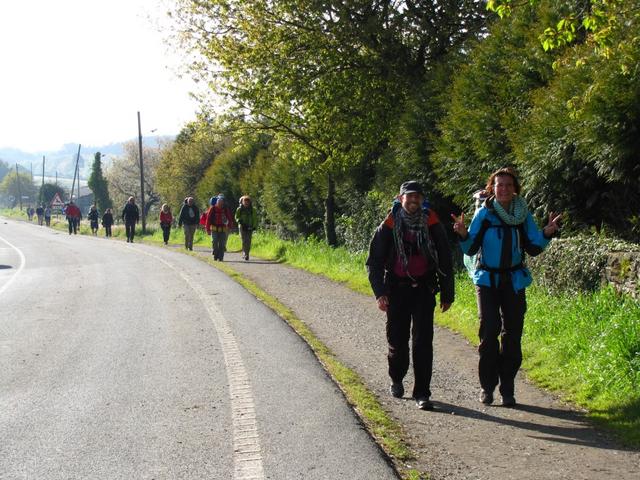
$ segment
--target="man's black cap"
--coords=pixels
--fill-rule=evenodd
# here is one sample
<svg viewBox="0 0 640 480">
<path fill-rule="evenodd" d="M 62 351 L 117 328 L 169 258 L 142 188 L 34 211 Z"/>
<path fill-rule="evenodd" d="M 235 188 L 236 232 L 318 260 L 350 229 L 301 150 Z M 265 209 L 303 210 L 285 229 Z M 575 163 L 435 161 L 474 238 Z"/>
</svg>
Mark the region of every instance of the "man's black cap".
<svg viewBox="0 0 640 480">
<path fill-rule="evenodd" d="M 421 185 L 416 181 L 408 181 L 401 184 L 400 190 L 400 195 L 411 193 L 418 193 L 424 196 L 425 195 Z"/>
</svg>

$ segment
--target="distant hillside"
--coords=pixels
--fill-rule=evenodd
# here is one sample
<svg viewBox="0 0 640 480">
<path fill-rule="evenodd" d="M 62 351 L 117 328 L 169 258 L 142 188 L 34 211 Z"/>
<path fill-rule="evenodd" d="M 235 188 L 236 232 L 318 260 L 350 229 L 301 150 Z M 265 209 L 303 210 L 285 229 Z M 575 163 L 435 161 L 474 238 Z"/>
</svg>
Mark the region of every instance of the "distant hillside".
<svg viewBox="0 0 640 480">
<path fill-rule="evenodd" d="M 15 168 L 16 162 L 27 172 L 33 171 L 34 175 L 40 176 L 42 172 L 42 165 L 43 155 L 45 159 L 45 176 L 55 177 L 56 173 L 61 177 L 73 177 L 78 145 L 74 144 L 66 144 L 57 151 L 26 152 L 13 148 L 0 148 L 0 159 L 7 163 L 11 167 Z M 104 162 L 105 167 L 109 165 L 113 159 L 124 154 L 123 146 L 124 142 L 118 142 L 100 146 L 81 146 L 79 166 L 81 178 L 87 178 L 96 152 L 100 152 L 105 155 Z M 166 136 L 159 137 L 152 136 L 143 138 L 145 145 L 157 145 L 160 140 L 166 140 Z"/>
</svg>

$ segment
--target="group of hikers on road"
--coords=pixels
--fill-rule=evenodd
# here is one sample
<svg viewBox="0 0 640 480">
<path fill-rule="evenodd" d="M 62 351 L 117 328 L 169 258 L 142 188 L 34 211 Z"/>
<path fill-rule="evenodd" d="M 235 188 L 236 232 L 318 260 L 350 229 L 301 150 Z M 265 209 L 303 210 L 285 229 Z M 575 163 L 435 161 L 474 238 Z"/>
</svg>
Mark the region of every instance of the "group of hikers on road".
<svg viewBox="0 0 640 480">
<path fill-rule="evenodd" d="M 366 265 L 370 282 L 379 309 L 386 313 L 387 360 L 391 395 L 401 399 L 404 394 L 404 379 L 412 362 L 414 375 L 412 397 L 420 409 L 433 410 L 430 387 L 433 361 L 434 311 L 438 292 L 441 312 L 446 312 L 454 301 L 454 272 L 452 255 L 445 227 L 434 210 L 429 207 L 424 190 L 417 180 L 403 183 L 386 217 L 373 233 Z M 466 228 L 464 214 L 452 215 L 453 231 L 457 236 L 475 287 L 480 321 L 478 374 L 480 386 L 479 401 L 486 405 L 493 404 L 495 388 L 499 390 L 504 407 L 516 406 L 514 381 L 522 361 L 521 340 L 526 309 L 525 289 L 533 281 L 524 261 L 525 255 L 535 256 L 542 252 L 559 230 L 560 215 L 550 213 L 547 225 L 540 230 L 521 195 L 520 181 L 512 168 L 502 168 L 489 175 L 484 191 L 476 192 L 477 208 L 470 225 Z M 195 233 L 200 226 L 210 235 L 214 260 L 223 261 L 229 232 L 237 225 L 241 236 L 243 260 L 249 260 L 253 231 L 258 227 L 258 218 L 249 195 L 242 196 L 234 215 L 227 206 L 223 193 L 210 197 L 208 209 L 202 213 L 191 196 L 185 198 L 177 218 L 177 225 L 184 230 L 184 247 L 191 252 Z M 121 213 L 128 242 L 132 242 L 140 215 L 134 198 L 130 196 Z M 175 220 L 167 203 L 161 206 L 159 218 L 164 244 L 168 245 L 171 229 Z M 65 210 L 69 225 L 69 233 L 77 233 L 81 210 L 70 201 Z M 102 215 L 102 223 L 109 238 L 114 219 L 110 208 Z M 93 234 L 97 235 L 99 214 L 94 204 L 88 214 Z"/>
<path fill-rule="evenodd" d="M 193 251 L 193 236 L 200 225 L 211 236 L 212 246 L 212 254 L 215 261 L 223 261 L 229 232 L 237 225 L 241 237 L 242 249 L 242 256 L 245 261 L 249 260 L 252 236 L 253 232 L 258 226 L 258 219 L 256 210 L 253 206 L 251 198 L 247 195 L 243 195 L 239 201 L 239 205 L 233 215 L 226 205 L 224 193 L 210 198 L 208 209 L 201 213 L 192 196 L 186 197 L 178 215 L 178 227 L 183 227 L 185 242 L 185 248 Z M 164 203 L 161 212 L 161 226 L 164 222 L 163 232 L 165 244 L 167 243 L 171 221 L 171 213 L 169 207 Z"/>
<path fill-rule="evenodd" d="M 242 256 L 245 261 L 249 260 L 253 232 L 258 226 L 258 219 L 256 210 L 253 206 L 251 198 L 247 195 L 243 195 L 239 201 L 239 205 L 233 215 L 226 205 L 224 194 L 221 193 L 209 199 L 209 208 L 201 214 L 199 208 L 195 203 L 194 198 L 190 196 L 185 199 L 177 218 L 178 227 L 183 228 L 186 250 L 193 250 L 193 241 L 195 233 L 200 226 L 211 236 L 212 244 L 212 253 L 214 260 L 223 261 L 229 232 L 237 225 L 240 234 L 242 246 Z M 134 197 L 130 196 L 123 208 L 121 217 L 124 224 L 127 243 L 133 243 L 135 234 L 135 228 L 140 219 L 140 212 Z M 105 237 L 111 237 L 114 220 L 112 209 L 107 208 L 101 218 L 96 205 L 92 205 L 87 216 L 93 235 L 97 235 L 100 219 L 105 231 Z M 63 211 L 68 223 L 69 234 L 77 234 L 82 216 L 79 207 L 71 200 L 65 206 Z M 168 245 L 171 231 L 174 221 L 170 206 L 166 203 L 160 208 L 159 222 L 163 235 L 163 244 Z"/>
<path fill-rule="evenodd" d="M 41 227 L 44 223 L 46 226 L 50 226 L 51 219 L 51 215 L 52 211 L 50 207 L 43 204 L 34 209 L 30 204 L 26 209 L 27 216 L 29 221 L 33 220 L 34 216 L 37 217 L 38 223 Z"/>
<path fill-rule="evenodd" d="M 398 399 L 404 396 L 404 379 L 412 359 L 414 375 L 413 397 L 419 409 L 433 410 L 430 388 L 433 358 L 433 319 L 438 291 L 441 311 L 446 312 L 454 301 L 454 278 L 452 256 L 444 227 L 435 212 L 424 204 L 426 195 L 418 181 L 408 181 L 401 185 L 398 197 L 387 216 L 373 234 L 366 263 L 370 283 L 380 310 L 386 312 L 386 334 L 388 345 L 388 373 L 391 380 L 390 394 Z M 480 320 L 479 333 L 480 338 L 478 371 L 480 387 L 479 401 L 486 405 L 494 403 L 494 391 L 498 386 L 504 407 L 516 406 L 514 381 L 522 361 L 521 340 L 526 309 L 525 289 L 533 281 L 524 261 L 525 253 L 534 256 L 542 252 L 559 229 L 560 216 L 551 212 L 547 225 L 539 230 L 520 193 L 520 185 L 515 171 L 510 168 L 502 168 L 491 174 L 483 192 L 484 201 L 477 210 L 467 230 L 463 215 L 452 215 L 454 232 L 458 235 L 463 254 L 475 257 L 470 273 L 475 286 Z"/>
</svg>

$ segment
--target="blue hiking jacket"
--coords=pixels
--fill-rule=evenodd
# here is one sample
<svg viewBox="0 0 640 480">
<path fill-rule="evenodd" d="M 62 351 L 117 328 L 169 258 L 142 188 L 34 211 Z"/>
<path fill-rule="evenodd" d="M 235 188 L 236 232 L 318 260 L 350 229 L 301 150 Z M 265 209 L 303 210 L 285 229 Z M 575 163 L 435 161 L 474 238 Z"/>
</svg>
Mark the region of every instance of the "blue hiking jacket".
<svg viewBox="0 0 640 480">
<path fill-rule="evenodd" d="M 468 237 L 459 243 L 464 254 L 471 255 L 478 253 L 478 260 L 475 270 L 471 275 L 474 285 L 490 287 L 499 285 L 500 277 L 510 276 L 512 285 L 515 293 L 531 284 L 532 278 L 529 270 L 524 263 L 524 253 L 535 256 L 542 252 L 550 241 L 537 226 L 530 212 L 522 224 L 515 226 L 508 225 L 503 222 L 492 207 L 492 199 L 490 199 L 475 213 L 468 231 Z"/>
</svg>

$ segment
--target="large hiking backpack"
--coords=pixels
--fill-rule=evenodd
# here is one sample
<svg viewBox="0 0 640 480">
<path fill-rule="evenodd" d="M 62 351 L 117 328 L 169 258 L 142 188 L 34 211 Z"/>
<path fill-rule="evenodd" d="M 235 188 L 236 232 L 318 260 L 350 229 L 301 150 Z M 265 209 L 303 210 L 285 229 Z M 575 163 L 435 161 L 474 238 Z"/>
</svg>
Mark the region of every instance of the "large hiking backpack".
<svg viewBox="0 0 640 480">
<path fill-rule="evenodd" d="M 463 256 L 463 262 L 467 271 L 469 276 L 473 278 L 473 275 L 477 267 L 478 257 L 478 253 L 470 256 L 465 254 Z M 474 216 L 480 208 L 488 196 L 484 190 L 478 190 L 473 194 L 473 198 L 475 202 Z"/>
</svg>

